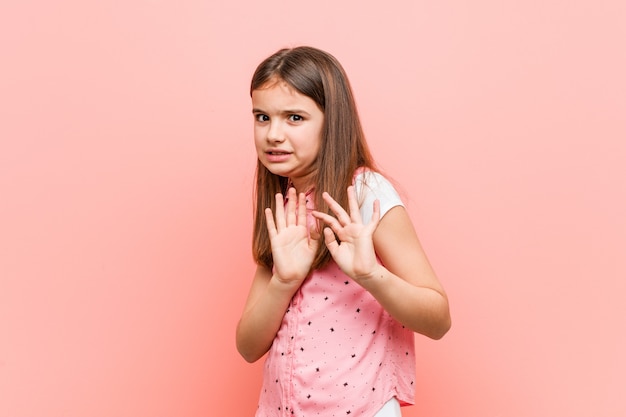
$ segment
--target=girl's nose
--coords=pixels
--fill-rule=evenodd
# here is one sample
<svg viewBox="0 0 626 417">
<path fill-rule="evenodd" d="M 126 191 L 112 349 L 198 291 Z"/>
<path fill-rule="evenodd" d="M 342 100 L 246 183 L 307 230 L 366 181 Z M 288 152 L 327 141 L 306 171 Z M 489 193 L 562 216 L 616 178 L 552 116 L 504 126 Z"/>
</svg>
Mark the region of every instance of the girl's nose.
<svg viewBox="0 0 626 417">
<path fill-rule="evenodd" d="M 269 142 L 281 142 L 285 141 L 284 132 L 279 123 L 271 123 L 266 137 Z"/>
</svg>

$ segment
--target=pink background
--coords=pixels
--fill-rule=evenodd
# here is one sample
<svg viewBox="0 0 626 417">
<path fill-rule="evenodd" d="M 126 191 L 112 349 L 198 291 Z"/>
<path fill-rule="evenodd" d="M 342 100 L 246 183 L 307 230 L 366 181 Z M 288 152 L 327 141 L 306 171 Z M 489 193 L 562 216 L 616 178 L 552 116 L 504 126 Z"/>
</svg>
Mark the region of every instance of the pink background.
<svg viewBox="0 0 626 417">
<path fill-rule="evenodd" d="M 451 300 L 454 328 L 441 342 L 418 338 L 418 405 L 405 409 L 405 416 L 493 417 L 626 416 L 626 304 L 626 3 L 620 0 L 376 2 L 323 0 L 314 2 L 192 0 L 103 2 L 26 0 L 1 2 L 0 23 L 0 417 L 251 416 L 256 406 L 262 364 L 247 365 L 234 350 L 234 330 L 254 268 L 250 254 L 252 176 L 255 163 L 248 86 L 255 65 L 280 47 L 310 44 L 330 51 L 343 63 L 351 78 L 368 138 L 381 166 L 402 185 L 413 220 Z"/>
</svg>

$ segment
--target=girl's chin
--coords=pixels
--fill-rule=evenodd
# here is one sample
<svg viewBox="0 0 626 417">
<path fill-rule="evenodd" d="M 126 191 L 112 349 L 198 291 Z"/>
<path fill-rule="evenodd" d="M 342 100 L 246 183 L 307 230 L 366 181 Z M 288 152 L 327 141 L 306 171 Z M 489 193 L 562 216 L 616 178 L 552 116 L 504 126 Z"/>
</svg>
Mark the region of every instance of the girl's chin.
<svg viewBox="0 0 626 417">
<path fill-rule="evenodd" d="M 278 164 L 264 163 L 266 162 L 261 161 L 264 167 L 271 173 L 278 176 L 283 177 L 290 178 L 298 183 L 298 180 L 306 180 L 312 178 L 313 172 L 302 172 L 301 170 L 295 171 L 293 169 L 289 169 L 285 166 L 281 166 Z"/>
<path fill-rule="evenodd" d="M 264 167 L 271 173 L 275 175 L 287 177 L 289 176 L 289 171 L 284 169 L 281 169 L 274 164 L 267 164 L 263 163 Z"/>
</svg>

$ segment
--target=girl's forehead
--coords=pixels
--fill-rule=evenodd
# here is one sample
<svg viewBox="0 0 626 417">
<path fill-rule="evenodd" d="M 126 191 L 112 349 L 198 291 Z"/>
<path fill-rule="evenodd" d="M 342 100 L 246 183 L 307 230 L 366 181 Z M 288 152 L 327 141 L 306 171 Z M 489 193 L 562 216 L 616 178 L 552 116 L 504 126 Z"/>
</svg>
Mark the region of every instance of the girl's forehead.
<svg viewBox="0 0 626 417">
<path fill-rule="evenodd" d="M 258 88 L 252 91 L 252 104 L 255 109 L 263 109 L 263 111 L 286 111 L 296 109 L 302 110 L 311 113 L 316 113 L 319 109 L 323 114 L 323 111 L 312 98 L 299 92 L 291 84 L 280 78 L 272 78 L 264 83 Z"/>
<path fill-rule="evenodd" d="M 255 90 L 263 90 L 278 89 L 291 94 L 295 95 L 299 94 L 297 90 L 290 84 L 283 79 L 278 77 L 272 77 L 264 83 L 258 88 Z"/>
<path fill-rule="evenodd" d="M 285 81 L 281 80 L 264 84 L 259 88 L 252 91 L 252 102 L 260 100 L 264 101 L 267 100 L 285 102 L 312 102 L 311 98 L 299 92 Z"/>
</svg>

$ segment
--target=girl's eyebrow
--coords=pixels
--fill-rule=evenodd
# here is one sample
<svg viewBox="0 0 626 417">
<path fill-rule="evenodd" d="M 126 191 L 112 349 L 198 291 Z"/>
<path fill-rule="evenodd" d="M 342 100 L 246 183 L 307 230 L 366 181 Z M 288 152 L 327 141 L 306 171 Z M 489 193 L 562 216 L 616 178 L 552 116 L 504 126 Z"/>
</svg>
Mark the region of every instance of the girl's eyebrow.
<svg viewBox="0 0 626 417">
<path fill-rule="evenodd" d="M 285 115 L 292 114 L 299 114 L 310 115 L 307 111 L 299 109 L 286 109 L 281 111 L 280 112 L 280 113 Z M 252 108 L 252 113 L 267 113 L 267 112 L 261 109 L 256 108 Z"/>
</svg>

